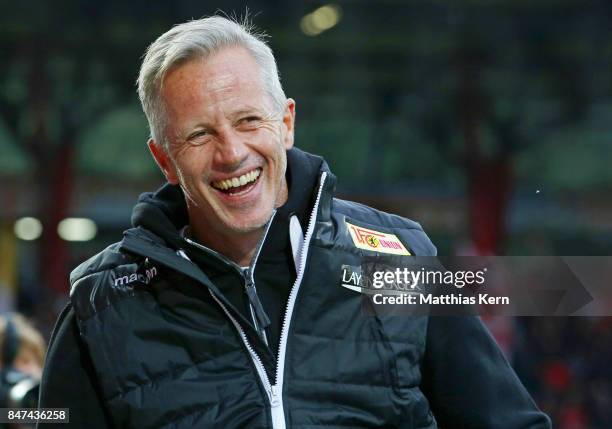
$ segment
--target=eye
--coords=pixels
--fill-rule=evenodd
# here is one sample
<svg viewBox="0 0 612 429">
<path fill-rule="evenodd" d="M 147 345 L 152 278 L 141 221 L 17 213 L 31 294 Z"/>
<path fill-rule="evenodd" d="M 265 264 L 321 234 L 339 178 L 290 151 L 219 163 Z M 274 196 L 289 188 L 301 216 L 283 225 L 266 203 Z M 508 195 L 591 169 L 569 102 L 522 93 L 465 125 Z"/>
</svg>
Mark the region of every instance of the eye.
<svg viewBox="0 0 612 429">
<path fill-rule="evenodd" d="M 261 119 L 259 116 L 252 115 L 250 116 L 246 116 L 238 120 L 238 121 L 236 125 L 237 129 L 245 131 L 248 131 L 256 129 Z"/>
<path fill-rule="evenodd" d="M 188 138 L 191 139 L 206 135 L 207 135 L 207 132 L 203 130 L 199 131 L 198 131 L 191 134 Z"/>
<path fill-rule="evenodd" d="M 257 116 L 248 116 L 241 119 L 240 119 L 239 123 L 252 123 L 260 120 L 261 119 Z"/>
<path fill-rule="evenodd" d="M 205 130 L 199 130 L 192 133 L 187 137 L 187 141 L 191 143 L 202 143 L 205 138 L 209 136 L 209 133 Z"/>
</svg>

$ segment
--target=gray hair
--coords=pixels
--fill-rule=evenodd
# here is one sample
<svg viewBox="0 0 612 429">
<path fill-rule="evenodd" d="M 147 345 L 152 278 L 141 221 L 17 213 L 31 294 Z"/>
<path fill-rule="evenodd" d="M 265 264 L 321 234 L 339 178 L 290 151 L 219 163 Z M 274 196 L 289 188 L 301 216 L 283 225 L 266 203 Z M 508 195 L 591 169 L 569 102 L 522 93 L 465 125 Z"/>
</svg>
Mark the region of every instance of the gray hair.
<svg viewBox="0 0 612 429">
<path fill-rule="evenodd" d="M 163 34 L 148 47 L 141 66 L 137 83 L 139 96 L 143 110 L 148 120 L 151 136 L 157 143 L 168 149 L 168 145 L 165 135 L 165 115 L 161 92 L 163 80 L 171 68 L 198 58 L 204 59 L 226 47 L 241 46 L 249 52 L 260 67 L 263 84 L 277 112 L 283 112 L 287 100 L 282 88 L 275 59 L 271 50 L 264 40 L 265 34 L 257 33 L 246 17 L 242 23 L 220 16 L 213 16 L 180 24 Z"/>
</svg>

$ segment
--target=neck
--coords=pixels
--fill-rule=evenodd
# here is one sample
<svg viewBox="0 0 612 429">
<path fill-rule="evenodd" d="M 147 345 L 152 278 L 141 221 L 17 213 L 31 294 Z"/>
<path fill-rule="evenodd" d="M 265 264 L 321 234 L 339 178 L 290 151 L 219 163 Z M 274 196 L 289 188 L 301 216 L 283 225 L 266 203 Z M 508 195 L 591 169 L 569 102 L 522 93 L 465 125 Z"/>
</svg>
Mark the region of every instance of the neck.
<svg viewBox="0 0 612 429">
<path fill-rule="evenodd" d="M 201 244 L 222 254 L 238 265 L 244 267 L 250 265 L 257 246 L 265 230 L 265 226 L 249 232 L 232 235 L 227 235 L 215 233 L 212 234 L 208 227 L 201 228 L 198 224 L 191 222 L 189 228 L 189 236 Z"/>
<path fill-rule="evenodd" d="M 189 229 L 190 231 L 189 236 L 203 245 L 220 253 L 228 258 L 240 266 L 244 267 L 250 265 L 255 253 L 257 246 L 265 231 L 266 225 L 260 227 L 251 231 L 238 233 L 224 233 L 220 231 L 212 231 L 208 222 L 198 222 L 199 219 L 205 219 L 197 211 L 197 206 L 189 204 L 189 200 L 187 200 L 187 209 L 190 221 Z M 283 178 L 281 184 L 280 191 L 276 201 L 275 208 L 277 208 L 284 204 L 288 198 L 288 189 L 286 180 Z"/>
</svg>

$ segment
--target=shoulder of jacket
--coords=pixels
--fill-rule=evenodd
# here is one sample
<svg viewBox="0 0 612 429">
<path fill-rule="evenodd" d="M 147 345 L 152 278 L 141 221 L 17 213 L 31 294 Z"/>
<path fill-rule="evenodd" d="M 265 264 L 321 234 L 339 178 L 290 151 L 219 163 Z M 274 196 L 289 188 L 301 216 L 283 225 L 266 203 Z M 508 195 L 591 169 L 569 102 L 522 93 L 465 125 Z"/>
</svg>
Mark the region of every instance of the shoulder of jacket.
<svg viewBox="0 0 612 429">
<path fill-rule="evenodd" d="M 121 242 L 117 242 L 110 245 L 100 252 L 80 264 L 70 273 L 71 295 L 76 287 L 80 287 L 83 281 L 99 273 L 112 270 L 119 266 L 134 263 L 138 258 L 137 256 L 125 253 L 120 250 Z"/>
<path fill-rule="evenodd" d="M 123 297 L 134 294 L 134 286 L 141 284 L 147 284 L 160 273 L 158 268 L 150 264 L 147 258 L 122 250 L 120 241 L 109 246 L 99 253 L 86 260 L 73 270 L 70 276 L 70 298 L 71 304 L 80 320 L 85 318 Z"/>
<path fill-rule="evenodd" d="M 437 250 L 419 223 L 401 216 L 385 212 L 363 204 L 338 198 L 334 198 L 332 211 L 338 215 L 358 223 L 363 223 L 373 227 L 378 226 L 384 228 L 392 229 L 405 239 L 416 254 L 420 256 L 436 256 Z"/>
<path fill-rule="evenodd" d="M 424 230 L 418 222 L 393 214 L 385 212 L 363 204 L 351 201 L 343 200 L 338 198 L 334 198 L 334 208 L 340 213 L 344 214 L 357 221 L 380 224 L 382 226 L 405 229 L 411 229 Z"/>
</svg>

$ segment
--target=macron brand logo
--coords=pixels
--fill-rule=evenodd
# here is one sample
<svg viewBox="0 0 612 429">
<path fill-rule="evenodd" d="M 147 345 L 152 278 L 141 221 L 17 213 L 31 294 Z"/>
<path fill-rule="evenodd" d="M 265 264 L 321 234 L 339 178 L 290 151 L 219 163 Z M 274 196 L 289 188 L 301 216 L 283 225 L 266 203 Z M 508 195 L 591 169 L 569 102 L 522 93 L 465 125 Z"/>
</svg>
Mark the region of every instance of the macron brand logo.
<svg viewBox="0 0 612 429">
<path fill-rule="evenodd" d="M 117 278 L 113 281 L 115 286 L 125 286 L 132 283 L 137 281 L 142 283 L 147 284 L 158 274 L 156 267 L 152 267 L 144 270 L 145 271 L 141 273 L 133 273 L 129 275 L 125 275 Z"/>
</svg>

